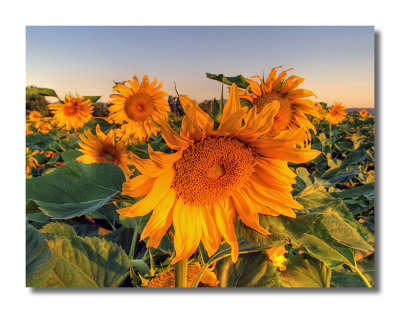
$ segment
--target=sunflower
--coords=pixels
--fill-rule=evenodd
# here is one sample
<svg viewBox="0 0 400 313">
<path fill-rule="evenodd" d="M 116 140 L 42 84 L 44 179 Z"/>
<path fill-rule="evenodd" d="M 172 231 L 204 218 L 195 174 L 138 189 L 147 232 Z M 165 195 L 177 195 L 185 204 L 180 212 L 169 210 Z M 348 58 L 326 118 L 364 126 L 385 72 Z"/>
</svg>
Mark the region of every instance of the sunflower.
<svg viewBox="0 0 400 313">
<path fill-rule="evenodd" d="M 284 245 L 279 247 L 271 248 L 266 250 L 267 253 L 269 258 L 273 264 L 275 266 L 279 267 L 279 270 L 282 271 L 286 270 L 286 266 L 284 264 L 287 260 L 284 255 L 284 254 L 288 253 L 287 252 Z"/>
<path fill-rule="evenodd" d="M 86 98 L 77 96 L 75 99 L 67 94 L 64 103 L 60 103 L 50 104 L 49 107 L 54 115 L 54 120 L 57 126 L 66 130 L 70 130 L 73 128 L 75 131 L 80 128 L 92 118 L 92 114 L 94 110 L 93 106 L 91 106 L 92 103 L 90 99 L 84 100 Z"/>
<path fill-rule="evenodd" d="M 45 134 L 49 133 L 52 128 L 51 124 L 43 120 L 40 120 L 35 123 L 35 127 L 37 128 L 38 132 L 44 133 Z"/>
<path fill-rule="evenodd" d="M 305 113 L 318 118 L 320 115 L 314 101 L 310 99 L 302 99 L 311 96 L 316 96 L 312 91 L 304 89 L 295 89 L 306 79 L 293 75 L 285 79 L 287 73 L 290 69 L 282 72 L 276 78 L 277 70 L 280 66 L 272 69 L 266 81 L 260 78 L 258 75 L 252 76 L 258 78 L 260 82 L 250 79 L 245 80 L 250 84 L 245 93 L 241 93 L 241 97 L 246 99 L 252 102 L 259 112 L 265 107 L 269 107 L 272 101 L 277 100 L 281 103 L 279 110 L 274 118 L 273 124 L 269 132 L 264 135 L 267 137 L 274 137 L 278 135 L 283 131 L 287 129 L 294 129 L 301 128 L 312 129 L 316 134 L 316 128 L 307 117 Z M 248 93 L 250 88 L 252 93 Z"/>
<path fill-rule="evenodd" d="M 90 130 L 86 130 L 83 135 L 79 136 L 82 141 L 78 143 L 82 149 L 77 150 L 84 154 L 75 160 L 88 164 L 106 162 L 113 163 L 119 166 L 123 171 L 126 177 L 130 177 L 130 172 L 128 165 L 132 164 L 129 159 L 129 155 L 125 148 L 123 141 L 115 141 L 115 134 L 113 130 L 110 130 L 106 136 L 101 130 L 98 123 L 96 126 L 96 137 Z"/>
<path fill-rule="evenodd" d="M 148 283 L 146 287 L 151 288 L 170 288 L 175 287 L 175 273 L 172 271 L 167 271 L 169 272 L 162 273 L 158 275 Z M 207 268 L 203 274 L 200 281 L 202 287 L 213 287 L 218 286 L 219 282 L 216 276 L 213 272 L 213 268 Z M 196 263 L 189 265 L 187 271 L 187 286 L 191 286 L 199 273 L 201 269 L 201 265 L 196 262 Z"/>
<path fill-rule="evenodd" d="M 120 133 L 122 136 L 121 138 L 125 140 L 132 136 L 133 142 L 142 142 L 146 140 L 152 135 L 156 135 L 160 128 L 161 121 L 167 118 L 170 110 L 167 99 L 168 93 L 161 90 L 162 86 L 162 81 L 156 88 L 156 77 L 151 84 L 146 74 L 140 86 L 136 74 L 132 80 L 128 81 L 129 87 L 122 83 L 117 83 L 113 89 L 119 93 L 110 95 L 113 100 L 109 103 L 114 104 L 109 107 L 109 120 L 115 123 L 122 124 Z"/>
<path fill-rule="evenodd" d="M 364 109 L 363 108 L 360 112 L 360 115 L 364 118 L 366 118 L 368 116 L 368 112 Z"/>
<path fill-rule="evenodd" d="M 40 113 L 40 112 L 34 110 L 34 111 L 31 112 L 28 116 L 29 120 L 32 122 L 36 122 L 40 121 L 40 120 L 42 117 Z"/>
<path fill-rule="evenodd" d="M 153 211 L 152 215 L 141 235 L 141 239 L 148 238 L 147 247 L 157 247 L 172 222 L 175 230 L 174 243 L 176 254 L 173 263 L 190 257 L 195 251 L 201 241 L 210 257 L 216 252 L 221 242 L 221 235 L 230 245 L 232 259 L 236 262 L 238 255 L 238 246 L 234 225 L 237 215 L 248 226 L 265 235 L 270 233 L 260 226 L 258 214 L 296 216 L 292 209 L 304 208 L 292 198 L 291 192 L 296 176 L 288 167 L 287 162 L 303 163 L 315 158 L 321 152 L 308 148 L 298 149 L 294 146 L 304 134 L 305 130 L 300 128 L 286 131 L 275 137 L 258 138 L 270 131 L 276 114 L 279 109 L 279 101 L 274 101 L 266 109 L 259 111 L 255 106 L 247 112 L 240 104 L 237 86 L 233 83 L 218 128 L 214 131 L 214 122 L 196 103 L 184 95 L 179 98 L 185 113 L 179 134 L 174 131 L 165 120 L 161 123 L 161 133 L 168 146 L 177 152 L 168 154 L 148 148 L 150 159 L 142 159 L 133 154 L 132 161 L 141 174 L 123 184 L 123 194 L 134 197 L 147 196 L 130 207 L 123 208 L 118 211 L 121 215 L 130 217 L 143 216 Z"/>
<path fill-rule="evenodd" d="M 329 123 L 333 125 L 337 124 L 343 121 L 345 117 L 347 114 L 345 111 L 346 107 L 342 105 L 342 102 L 334 102 L 334 105 L 330 108 L 328 112 L 325 116 L 325 120 Z"/>
</svg>

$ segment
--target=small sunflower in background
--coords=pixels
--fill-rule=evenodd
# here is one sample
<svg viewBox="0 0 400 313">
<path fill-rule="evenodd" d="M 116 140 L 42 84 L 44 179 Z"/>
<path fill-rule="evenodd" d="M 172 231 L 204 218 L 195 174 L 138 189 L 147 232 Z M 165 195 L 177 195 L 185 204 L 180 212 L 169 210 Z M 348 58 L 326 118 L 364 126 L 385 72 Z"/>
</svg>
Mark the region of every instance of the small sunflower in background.
<svg viewBox="0 0 400 313">
<path fill-rule="evenodd" d="M 77 150 L 84 154 L 75 160 L 88 164 L 104 162 L 105 163 L 113 163 L 119 166 L 123 171 L 127 179 L 130 175 L 130 169 L 127 167 L 133 163 L 129 160 L 129 154 L 125 147 L 124 143 L 121 141 L 115 141 L 115 132 L 111 129 L 106 136 L 101 130 L 98 123 L 96 126 L 96 136 L 89 130 L 84 131 L 84 135 L 79 136 L 82 141 L 78 143 L 82 149 Z"/>
<path fill-rule="evenodd" d="M 364 109 L 362 109 L 359 114 L 364 118 L 366 118 L 368 115 L 368 111 L 367 111 Z"/>
<path fill-rule="evenodd" d="M 127 81 L 128 86 L 123 83 L 117 83 L 113 89 L 119 93 L 110 95 L 113 100 L 109 103 L 113 104 L 109 108 L 109 120 L 114 123 L 121 124 L 121 139 L 126 140 L 130 140 L 137 143 L 146 141 L 151 135 L 157 135 L 160 129 L 161 122 L 167 118 L 170 110 L 167 99 L 168 93 L 162 90 L 162 82 L 156 87 L 156 78 L 150 83 L 147 75 L 144 75 L 142 83 L 139 84 L 136 73 L 132 80 Z"/>
<path fill-rule="evenodd" d="M 35 111 L 30 112 L 29 116 L 28 114 L 28 119 L 32 122 L 36 122 L 40 121 L 42 117 L 40 112 L 33 110 Z"/>
<path fill-rule="evenodd" d="M 334 102 L 334 105 L 329 109 L 327 114 L 325 116 L 325 120 L 332 125 L 338 124 L 338 123 L 342 122 L 347 114 L 345 111 L 346 108 L 343 104 L 342 106 L 342 102 Z"/>
<path fill-rule="evenodd" d="M 65 100 L 61 103 L 50 104 L 49 107 L 54 116 L 53 118 L 56 126 L 62 128 L 68 131 L 72 129 L 77 130 L 84 126 L 84 124 L 91 120 L 94 109 L 92 103 L 90 99 L 85 100 L 85 98 L 77 96 L 76 98 L 66 95 Z"/>
<path fill-rule="evenodd" d="M 293 75 L 285 79 L 287 72 L 292 69 L 281 72 L 276 78 L 278 66 L 272 69 L 269 75 L 265 81 L 257 75 L 251 77 L 259 78 L 259 82 L 251 79 L 245 79 L 250 85 L 243 94 L 243 91 L 240 98 L 244 98 L 252 102 L 259 112 L 265 107 L 271 106 L 271 102 L 275 100 L 279 101 L 280 105 L 279 109 L 276 115 L 272 126 L 269 132 L 264 135 L 266 137 L 275 137 L 285 130 L 302 128 L 311 129 L 316 133 L 315 127 L 305 114 L 311 115 L 318 118 L 320 115 L 314 101 L 310 99 L 302 99 L 311 96 L 315 96 L 314 92 L 304 89 L 295 89 L 306 79 Z"/>
<path fill-rule="evenodd" d="M 146 196 L 132 206 L 118 210 L 119 214 L 129 217 L 143 216 L 153 212 L 141 235 L 142 240 L 148 237 L 147 247 L 157 247 L 172 223 L 174 227 L 174 243 L 176 255 L 172 263 L 189 258 L 202 242 L 209 256 L 213 255 L 220 245 L 222 236 L 231 247 L 231 258 L 235 263 L 239 253 L 234 223 L 239 215 L 243 223 L 265 235 L 271 234 L 259 225 L 259 214 L 278 216 L 283 215 L 295 218 L 297 214 L 291 209 L 303 209 L 303 206 L 294 200 L 291 193 L 296 175 L 288 168 L 288 162 L 301 163 L 314 159 L 321 152 L 309 148 L 297 149 L 294 145 L 304 136 L 305 130 L 301 128 L 289 130 L 273 138 L 268 136 L 263 139 L 259 138 L 268 133 L 273 125 L 275 116 L 279 109 L 279 101 L 274 101 L 267 107 L 259 111 L 256 106 L 249 110 L 242 108 L 240 104 L 237 86 L 233 83 L 218 128 L 214 130 L 214 122 L 209 115 L 199 108 L 197 103 L 185 96 L 180 96 L 179 99 L 185 112 L 179 134 L 174 131 L 165 120 L 161 122 L 161 133 L 168 146 L 177 152 L 168 154 L 148 148 L 150 159 L 142 159 L 132 153 L 132 162 L 141 174 L 124 183 L 123 194 L 133 197 Z"/>
</svg>

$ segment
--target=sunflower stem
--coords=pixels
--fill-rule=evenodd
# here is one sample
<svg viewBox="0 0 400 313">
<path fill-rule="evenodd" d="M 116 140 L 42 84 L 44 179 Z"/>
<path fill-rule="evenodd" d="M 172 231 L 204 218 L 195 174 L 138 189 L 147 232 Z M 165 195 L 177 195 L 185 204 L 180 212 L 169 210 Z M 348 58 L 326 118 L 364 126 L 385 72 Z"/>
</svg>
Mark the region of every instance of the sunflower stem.
<svg viewBox="0 0 400 313">
<path fill-rule="evenodd" d="M 182 288 L 188 287 L 187 286 L 187 259 L 183 259 L 185 260 L 178 261 L 175 265 L 175 287 Z"/>
<path fill-rule="evenodd" d="M 134 233 L 132 239 L 131 245 L 130 248 L 129 256 L 128 256 L 130 260 L 133 259 L 136 246 L 136 244 L 138 233 L 138 227 L 135 227 Z"/>
<path fill-rule="evenodd" d="M 358 268 L 359 267 L 356 266 L 352 267 L 360 277 L 368 288 L 372 288 L 371 284 L 369 282 L 363 274 Z"/>
</svg>

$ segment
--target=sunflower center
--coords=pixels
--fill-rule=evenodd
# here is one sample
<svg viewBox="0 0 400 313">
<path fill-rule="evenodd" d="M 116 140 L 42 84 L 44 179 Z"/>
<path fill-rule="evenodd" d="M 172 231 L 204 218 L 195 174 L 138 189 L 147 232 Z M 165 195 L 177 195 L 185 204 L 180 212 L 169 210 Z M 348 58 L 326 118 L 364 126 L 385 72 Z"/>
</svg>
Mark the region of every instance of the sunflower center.
<svg viewBox="0 0 400 313">
<path fill-rule="evenodd" d="M 105 145 L 100 151 L 98 157 L 100 162 L 110 163 L 119 164 L 120 158 L 116 150 L 113 146 L 109 145 Z"/>
<path fill-rule="evenodd" d="M 78 111 L 78 107 L 76 103 L 71 103 L 73 104 L 65 105 L 64 108 L 64 114 L 67 116 L 72 116 L 76 115 L 76 114 Z"/>
<path fill-rule="evenodd" d="M 172 185 L 180 198 L 186 203 L 193 205 L 211 205 L 229 197 L 235 191 L 241 188 L 244 183 L 248 181 L 254 170 L 255 159 L 255 155 L 252 149 L 238 139 L 221 137 L 217 138 L 213 137 L 208 137 L 206 139 L 196 142 L 183 152 L 181 159 L 175 163 L 175 177 Z"/>
<path fill-rule="evenodd" d="M 274 116 L 274 121 L 270 131 L 262 137 L 274 137 L 278 135 L 282 131 L 287 129 L 292 119 L 293 113 L 291 102 L 288 98 L 278 93 L 267 93 L 269 94 L 264 94 L 256 98 L 253 103 L 257 108 L 258 113 L 267 105 L 274 100 L 278 100 L 280 103 L 280 108 L 275 117 Z"/>
<path fill-rule="evenodd" d="M 137 121 L 141 121 L 147 119 L 151 114 L 153 110 L 153 101 L 150 95 L 143 93 L 137 93 L 127 98 L 125 105 L 125 111 L 128 117 L 132 119 Z"/>
</svg>

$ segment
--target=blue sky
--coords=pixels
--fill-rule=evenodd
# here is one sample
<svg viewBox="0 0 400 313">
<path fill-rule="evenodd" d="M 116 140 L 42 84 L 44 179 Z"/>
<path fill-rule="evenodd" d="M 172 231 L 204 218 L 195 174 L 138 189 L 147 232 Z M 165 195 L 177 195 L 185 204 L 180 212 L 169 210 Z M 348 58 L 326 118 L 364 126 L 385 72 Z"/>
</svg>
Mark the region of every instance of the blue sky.
<svg viewBox="0 0 400 313">
<path fill-rule="evenodd" d="M 123 27 L 117 27 L 27 26 L 26 31 L 26 84 L 55 89 L 60 98 L 69 92 L 84 95 L 102 95 L 102 101 L 108 101 L 112 91 L 113 81 L 129 80 L 136 72 L 140 78 L 147 73 L 151 80 L 155 77 L 164 84 L 164 89 L 175 96 L 174 81 L 180 94 L 185 94 L 198 101 L 220 97 L 221 89 L 220 83 L 206 78 L 205 72 L 229 75 L 242 74 L 247 77 L 257 74 L 268 74 L 272 67 L 281 65 L 285 68 L 295 68 L 290 72 L 307 79 L 300 87 L 312 90 L 317 94 L 318 100 L 326 102 L 341 101 L 348 107 L 374 107 L 374 27 L 304 27 L 277 27 L 261 26 L 213 27 L 209 26 L 197 27 Z"/>
</svg>

